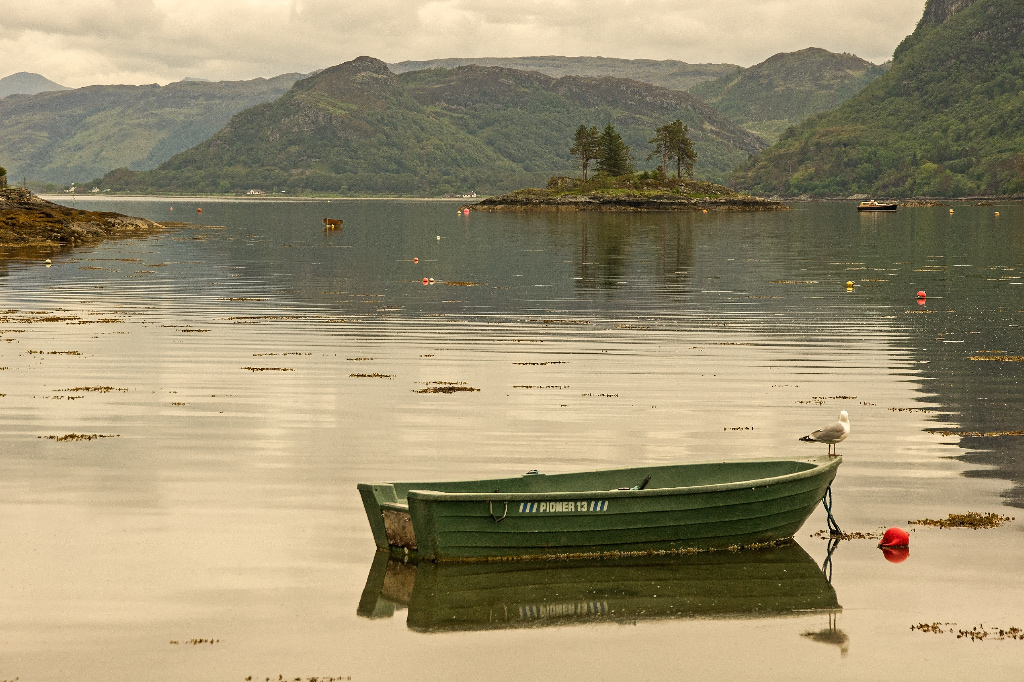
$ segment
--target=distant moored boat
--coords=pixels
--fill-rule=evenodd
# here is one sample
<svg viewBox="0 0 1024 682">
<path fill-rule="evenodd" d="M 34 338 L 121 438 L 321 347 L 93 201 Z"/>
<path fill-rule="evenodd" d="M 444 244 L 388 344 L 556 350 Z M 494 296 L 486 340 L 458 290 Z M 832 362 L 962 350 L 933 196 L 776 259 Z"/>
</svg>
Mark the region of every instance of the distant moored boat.
<svg viewBox="0 0 1024 682">
<path fill-rule="evenodd" d="M 898 202 L 879 202 L 875 200 L 861 202 L 858 206 L 858 211 L 896 211 L 898 207 Z"/>
</svg>

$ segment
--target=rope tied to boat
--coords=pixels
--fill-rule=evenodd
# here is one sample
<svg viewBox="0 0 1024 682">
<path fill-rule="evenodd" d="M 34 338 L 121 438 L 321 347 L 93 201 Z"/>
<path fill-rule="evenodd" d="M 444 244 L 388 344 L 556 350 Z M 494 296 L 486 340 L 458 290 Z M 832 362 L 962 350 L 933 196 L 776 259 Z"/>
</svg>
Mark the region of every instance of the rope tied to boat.
<svg viewBox="0 0 1024 682">
<path fill-rule="evenodd" d="M 827 513 L 827 522 L 830 536 L 835 536 L 842 535 L 842 532 L 832 513 L 832 497 L 831 486 L 829 484 L 822 499 L 822 503 Z"/>
<path fill-rule="evenodd" d="M 489 501 L 489 508 L 490 514 L 492 518 L 496 523 L 500 522 L 506 518 L 508 510 L 508 501 L 506 500 L 503 514 L 500 518 L 496 516 L 493 510 L 493 501 Z"/>
</svg>

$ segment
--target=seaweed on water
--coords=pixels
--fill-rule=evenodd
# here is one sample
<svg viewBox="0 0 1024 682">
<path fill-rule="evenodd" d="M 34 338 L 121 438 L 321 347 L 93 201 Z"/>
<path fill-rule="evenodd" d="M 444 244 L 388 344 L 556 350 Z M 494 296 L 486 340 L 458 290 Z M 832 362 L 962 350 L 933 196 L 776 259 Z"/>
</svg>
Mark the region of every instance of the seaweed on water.
<svg viewBox="0 0 1024 682">
<path fill-rule="evenodd" d="M 969 639 L 973 642 L 989 639 L 998 640 L 1013 640 L 1024 641 L 1024 629 L 1014 626 L 1006 628 L 998 627 L 987 628 L 982 624 L 967 629 L 958 627 L 957 623 L 947 622 L 934 622 L 932 623 L 920 623 L 910 626 L 910 630 L 919 632 L 939 635 L 946 634 L 956 635 L 956 639 Z"/>
<path fill-rule="evenodd" d="M 961 514 L 950 513 L 946 519 L 921 519 L 914 521 L 908 521 L 909 524 L 943 528 L 956 528 L 985 529 L 996 528 L 1015 519 L 1016 518 L 995 513 L 969 512 Z"/>
<path fill-rule="evenodd" d="M 450 394 L 458 392 L 478 392 L 481 390 L 469 386 L 464 382 L 433 381 L 431 382 L 425 382 L 428 387 L 421 389 L 417 389 L 413 392 L 420 393 L 433 393 Z"/>
</svg>

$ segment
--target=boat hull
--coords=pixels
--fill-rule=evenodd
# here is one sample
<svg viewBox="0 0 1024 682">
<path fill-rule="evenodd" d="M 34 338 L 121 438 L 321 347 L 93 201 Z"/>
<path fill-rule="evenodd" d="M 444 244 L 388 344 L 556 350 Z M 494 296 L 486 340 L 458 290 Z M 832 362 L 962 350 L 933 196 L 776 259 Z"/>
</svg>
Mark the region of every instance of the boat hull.
<svg viewBox="0 0 1024 682">
<path fill-rule="evenodd" d="M 359 484 L 359 488 L 377 547 L 434 560 L 472 560 L 637 554 L 684 550 L 709 550 L 770 543 L 792 537 L 815 508 L 835 476 L 841 457 L 820 457 L 786 460 L 768 459 L 628 469 L 546 476 L 528 475 L 519 478 L 437 483 Z M 641 490 L 618 490 L 614 483 L 638 483 L 650 475 L 654 486 Z"/>
</svg>

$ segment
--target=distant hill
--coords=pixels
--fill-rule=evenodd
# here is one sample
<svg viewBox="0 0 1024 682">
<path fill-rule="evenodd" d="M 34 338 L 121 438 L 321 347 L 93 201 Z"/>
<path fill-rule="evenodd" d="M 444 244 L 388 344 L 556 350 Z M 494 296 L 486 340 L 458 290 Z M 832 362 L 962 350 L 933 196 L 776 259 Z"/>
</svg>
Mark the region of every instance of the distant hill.
<svg viewBox="0 0 1024 682">
<path fill-rule="evenodd" d="M 715 80 L 701 83 L 689 89 L 690 93 L 702 99 L 743 127 L 771 141 L 776 140 L 783 131 L 812 115 L 833 109 L 886 71 L 887 66 L 879 66 L 850 54 L 836 54 L 820 48 L 808 48 L 795 52 L 777 54 L 761 63 L 746 69 L 738 69 Z"/>
<path fill-rule="evenodd" d="M 598 57 L 537 56 L 510 58 L 453 58 L 422 61 L 406 61 L 388 65 L 392 72 L 398 74 L 412 71 L 439 68 L 450 69 L 468 65 L 491 66 L 539 72 L 557 78 L 564 76 L 606 77 L 625 78 L 644 82 L 675 90 L 688 90 L 699 83 L 717 78 L 733 72 L 739 67 L 729 64 L 693 64 L 672 60 L 623 59 Z"/>
<path fill-rule="evenodd" d="M 66 90 L 70 89 L 54 82 L 38 74 L 26 72 L 19 72 L 0 79 L 0 100 L 8 95 L 21 94 L 30 95 L 42 92 Z"/>
<path fill-rule="evenodd" d="M 833 111 L 809 119 L 738 170 L 734 177 L 735 186 L 760 192 L 799 195 L 837 196 L 858 193 L 892 196 L 951 196 L 1024 193 L 1024 4 L 1018 0 L 929 0 L 919 27 L 897 48 L 891 69 Z"/>
<path fill-rule="evenodd" d="M 148 169 L 210 137 L 227 123 L 233 115 L 256 104 L 274 100 L 286 92 L 302 74 L 287 74 L 273 78 L 213 83 L 193 81 L 139 86 L 119 85 L 95 86 L 29 95 L 13 95 L 0 100 L 0 161 L 8 170 L 10 177 L 65 184 L 97 177 L 119 167 Z"/>
<path fill-rule="evenodd" d="M 243 111 L 214 137 L 144 173 L 116 171 L 103 178 L 103 187 L 122 191 L 231 192 L 250 188 L 313 193 L 430 195 L 467 191 L 494 193 L 546 182 L 549 175 L 573 173 L 569 149 L 575 129 L 581 124 L 600 126 L 612 121 L 642 163 L 655 127 L 678 118 L 689 125 L 698 155 L 697 174 L 703 179 L 717 179 L 765 143 L 688 94 L 630 80 L 568 76 L 557 79 L 539 73 L 494 67 L 469 66 L 393 74 L 384 62 L 364 56 L 299 81 L 281 99 Z"/>
</svg>

